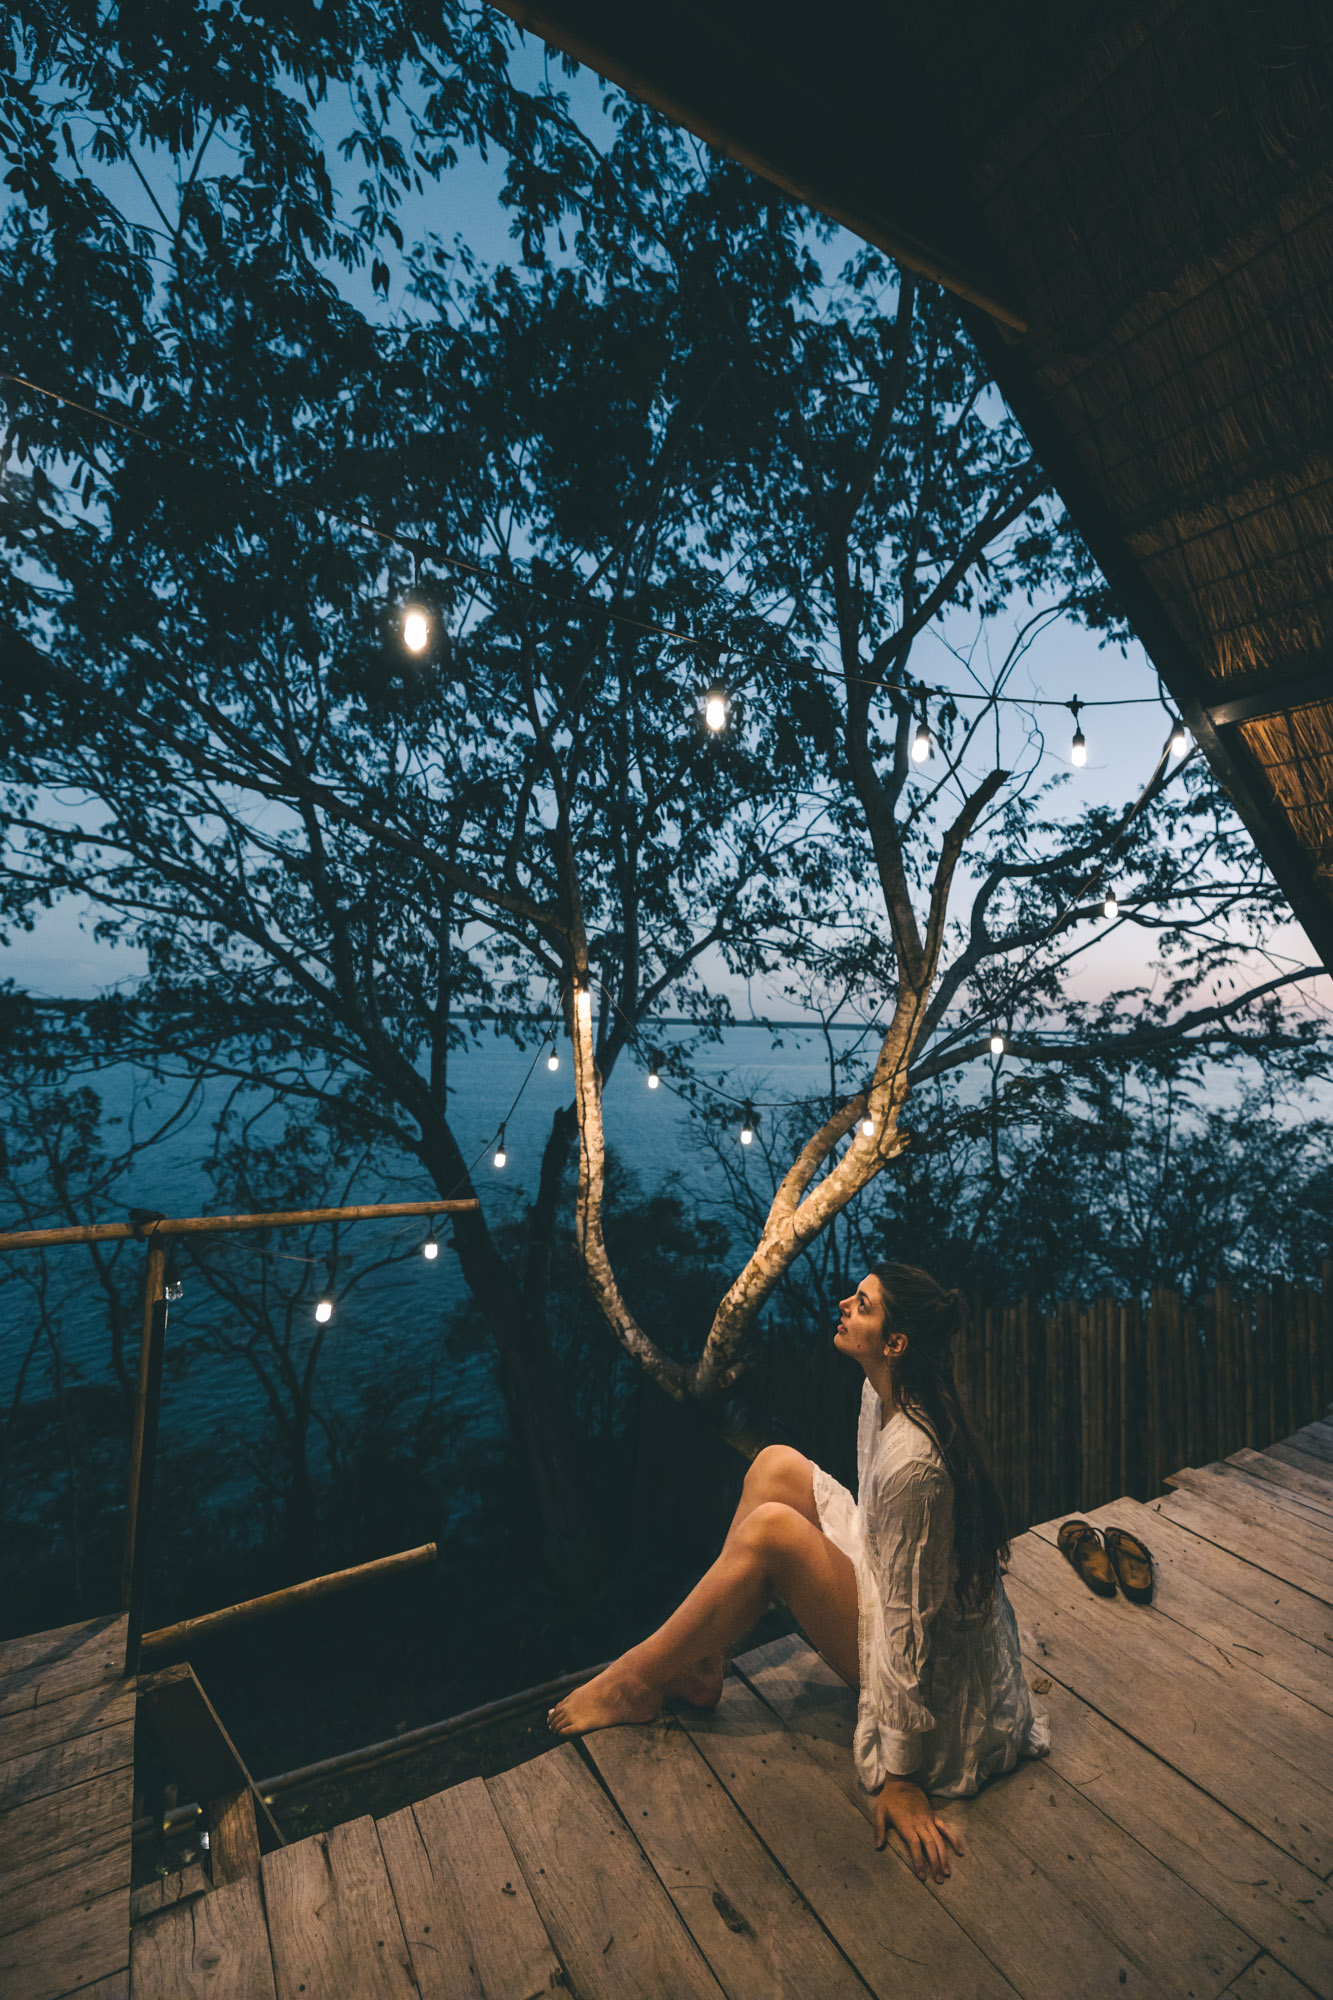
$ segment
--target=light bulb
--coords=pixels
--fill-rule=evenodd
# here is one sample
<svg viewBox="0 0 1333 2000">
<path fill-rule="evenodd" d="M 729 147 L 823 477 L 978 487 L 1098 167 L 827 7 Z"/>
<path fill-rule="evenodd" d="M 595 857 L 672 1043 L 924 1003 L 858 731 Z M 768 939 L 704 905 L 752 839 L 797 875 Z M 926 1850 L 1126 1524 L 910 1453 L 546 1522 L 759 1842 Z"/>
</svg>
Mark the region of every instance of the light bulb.
<svg viewBox="0 0 1333 2000">
<path fill-rule="evenodd" d="M 422 1253 L 425 1260 L 433 1262 L 439 1257 L 439 1245 L 435 1237 L 429 1236 L 422 1247 Z"/>
<path fill-rule="evenodd" d="M 710 731 L 719 732 L 725 727 L 727 720 L 727 704 L 725 696 L 721 689 L 715 687 L 708 693 L 704 711 L 706 724 Z"/>
<path fill-rule="evenodd" d="M 430 642 L 430 618 L 421 608 L 412 607 L 405 612 L 402 623 L 402 641 L 409 652 L 419 654 L 425 651 Z"/>
<path fill-rule="evenodd" d="M 560 1064 L 560 1057 L 557 1049 L 553 1045 L 547 1057 L 547 1069 L 552 1072 L 558 1071 Z"/>
<path fill-rule="evenodd" d="M 996 1056 L 1003 1054 L 1006 1046 L 1004 1036 L 997 1030 L 992 1033 L 989 1044 L 991 1053 Z"/>
<path fill-rule="evenodd" d="M 1168 745 L 1169 750 L 1172 755 L 1182 755 L 1188 747 L 1189 741 L 1189 736 L 1184 724 L 1179 718 L 1174 718 Z"/>
<path fill-rule="evenodd" d="M 1072 763 L 1076 766 L 1085 766 L 1087 759 L 1087 746 L 1084 734 L 1079 726 L 1072 740 L 1070 756 Z"/>
<path fill-rule="evenodd" d="M 1117 916 L 1119 907 L 1117 898 L 1114 891 L 1108 891 L 1103 904 L 1103 913 L 1109 919 L 1113 919 Z"/>
<path fill-rule="evenodd" d="M 740 1141 L 742 1145 L 748 1146 L 752 1144 L 754 1136 L 753 1129 L 747 1124 L 742 1127 L 740 1135 Z"/>
<path fill-rule="evenodd" d="M 660 1077 L 657 1070 L 653 1069 L 649 1074 L 647 1080 L 647 1087 L 651 1090 L 657 1090 L 660 1086 Z"/>
<path fill-rule="evenodd" d="M 931 733 L 927 724 L 924 720 L 919 723 L 913 739 L 911 751 L 913 760 L 919 763 L 924 761 L 931 755 L 933 747 Z"/>
<path fill-rule="evenodd" d="M 326 1294 L 319 1299 L 315 1307 L 314 1316 L 317 1323 L 326 1325 L 332 1318 L 334 1307 L 332 1298 Z"/>
<path fill-rule="evenodd" d="M 860 1130 L 862 1135 L 868 1138 L 875 1136 L 875 1122 L 872 1116 L 868 1114 L 860 1121 Z"/>
<path fill-rule="evenodd" d="M 503 1169 L 507 1161 L 507 1153 L 503 1144 L 497 1146 L 493 1161 L 494 1166 L 498 1169 Z"/>
</svg>

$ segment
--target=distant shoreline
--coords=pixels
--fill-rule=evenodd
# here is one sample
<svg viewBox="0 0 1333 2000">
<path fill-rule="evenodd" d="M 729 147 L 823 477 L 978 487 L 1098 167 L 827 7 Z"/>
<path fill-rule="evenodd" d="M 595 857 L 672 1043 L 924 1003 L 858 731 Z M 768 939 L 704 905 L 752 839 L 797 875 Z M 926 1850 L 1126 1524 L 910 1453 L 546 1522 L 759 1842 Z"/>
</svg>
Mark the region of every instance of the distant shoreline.
<svg viewBox="0 0 1333 2000">
<path fill-rule="evenodd" d="M 740 1028 L 824 1030 L 825 1024 L 815 1017 L 772 1019 L 752 1017 L 731 1019 L 718 1025 L 724 1030 Z M 489 1008 L 458 1009 L 454 1019 L 470 1021 L 520 1020 L 539 1027 L 549 1027 L 551 1016 L 542 1013 L 516 1014 Z M 72 1012 L 99 1004 L 98 998 L 66 999 L 25 995 L 35 1008 Z M 698 1030 L 706 1025 L 686 1017 L 656 1016 L 651 1024 L 656 1027 L 679 1026 Z M 827 1031 L 864 1034 L 872 1031 L 869 1024 L 851 1023 L 834 1023 Z"/>
</svg>

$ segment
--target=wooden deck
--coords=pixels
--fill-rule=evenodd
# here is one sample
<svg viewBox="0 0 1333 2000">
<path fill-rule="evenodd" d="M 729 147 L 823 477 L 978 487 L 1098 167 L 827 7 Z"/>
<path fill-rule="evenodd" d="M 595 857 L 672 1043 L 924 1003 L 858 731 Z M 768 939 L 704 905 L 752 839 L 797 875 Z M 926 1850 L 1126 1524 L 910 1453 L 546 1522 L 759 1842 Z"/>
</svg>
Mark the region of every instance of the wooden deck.
<svg viewBox="0 0 1333 2000">
<path fill-rule="evenodd" d="M 797 1638 L 741 1658 L 715 1714 L 683 1710 L 650 1727 L 600 1732 L 489 1780 L 466 1782 L 378 1822 L 366 1817 L 267 1854 L 253 1874 L 210 1888 L 199 1870 L 178 1901 L 128 1925 L 128 1779 L 116 1749 L 125 1695 L 109 1676 L 62 1686 L 18 1664 L 0 1695 L 1 1725 L 48 1710 L 25 1751 L 0 1734 L 6 1947 L 0 1978 L 5 2000 L 49 2000 L 68 1991 L 132 2000 L 532 2000 L 555 1987 L 590 2000 L 821 2000 L 871 1994 L 928 2000 L 1140 1996 L 1142 2000 L 1288 2000 L 1333 1992 L 1333 1422 L 1319 1423 L 1268 1450 L 1174 1476 L 1172 1492 L 1147 1506 L 1121 1499 L 1088 1516 L 1137 1531 L 1156 1555 L 1158 1586 L 1151 1608 L 1092 1596 L 1055 1548 L 1056 1520 L 1017 1539 L 1007 1581 L 1034 1689 L 1051 1716 L 1053 1752 L 942 1810 L 961 1830 L 966 1850 L 944 1885 L 921 1884 L 896 1856 L 876 1852 L 850 1759 L 853 1696 Z M 114 1840 L 106 1773 L 120 1778 L 123 1845 Z M 75 1794 L 103 1833 L 76 1847 Z M 105 1736 L 95 1775 L 71 1749 Z"/>
</svg>

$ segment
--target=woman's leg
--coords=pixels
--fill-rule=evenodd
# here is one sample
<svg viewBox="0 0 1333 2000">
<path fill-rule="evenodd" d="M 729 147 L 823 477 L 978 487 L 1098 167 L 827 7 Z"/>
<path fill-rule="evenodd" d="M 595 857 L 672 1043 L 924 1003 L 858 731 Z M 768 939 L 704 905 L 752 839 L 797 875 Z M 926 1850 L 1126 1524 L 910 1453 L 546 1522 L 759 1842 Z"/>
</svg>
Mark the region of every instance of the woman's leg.
<svg viewBox="0 0 1333 2000">
<path fill-rule="evenodd" d="M 795 1509 L 816 1528 L 819 1523 L 814 1500 L 811 1461 L 792 1447 L 776 1445 L 761 1449 L 746 1471 L 742 1493 L 728 1531 L 728 1540 L 757 1507 L 772 1502 L 781 1502 Z M 720 1701 L 726 1667 L 725 1651 L 719 1649 L 692 1661 L 672 1677 L 661 1693 L 680 1697 L 699 1707 L 713 1707 Z"/>
<path fill-rule="evenodd" d="M 857 1586 L 853 1564 L 800 1510 L 780 1500 L 755 1503 L 730 1531 L 720 1556 L 679 1608 L 658 1631 L 552 1709 L 547 1723 L 554 1733 L 567 1736 L 618 1723 L 645 1722 L 657 1714 L 666 1688 L 692 1663 L 723 1651 L 755 1623 L 774 1593 L 783 1599 L 822 1656 L 854 1687 L 859 1680 Z"/>
</svg>

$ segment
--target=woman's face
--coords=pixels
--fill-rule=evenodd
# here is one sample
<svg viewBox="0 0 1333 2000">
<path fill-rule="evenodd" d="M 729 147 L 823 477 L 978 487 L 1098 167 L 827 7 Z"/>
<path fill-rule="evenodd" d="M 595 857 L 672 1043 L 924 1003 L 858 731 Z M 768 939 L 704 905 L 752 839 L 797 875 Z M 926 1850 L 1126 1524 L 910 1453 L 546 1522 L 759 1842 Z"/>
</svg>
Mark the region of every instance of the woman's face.
<svg viewBox="0 0 1333 2000">
<path fill-rule="evenodd" d="M 878 1279 L 870 1273 L 860 1283 L 853 1294 L 840 1301 L 838 1324 L 833 1343 L 842 1352 L 863 1361 L 882 1361 L 885 1353 L 885 1337 L 886 1299 Z"/>
</svg>

